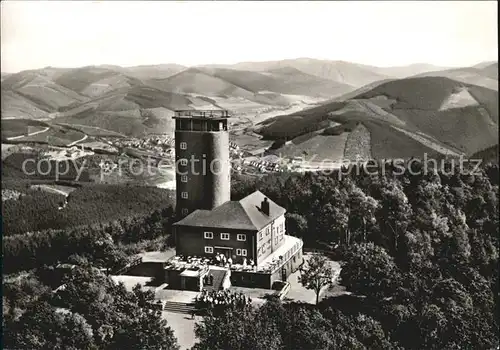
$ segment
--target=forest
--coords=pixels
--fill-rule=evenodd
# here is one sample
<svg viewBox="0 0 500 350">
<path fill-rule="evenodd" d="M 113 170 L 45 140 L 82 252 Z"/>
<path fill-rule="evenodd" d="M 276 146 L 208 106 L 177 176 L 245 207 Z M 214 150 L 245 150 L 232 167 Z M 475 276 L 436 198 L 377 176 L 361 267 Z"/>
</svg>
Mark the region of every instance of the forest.
<svg viewBox="0 0 500 350">
<path fill-rule="evenodd" d="M 450 166 L 442 170 L 396 174 L 389 164 L 375 174 L 360 172 L 344 176 L 313 174 L 271 174 L 258 180 L 242 176 L 232 178 L 232 198 L 238 199 L 258 189 L 287 210 L 287 233 L 302 237 L 306 246 L 313 247 L 320 241 L 336 247 L 335 254 L 342 263 L 340 282 L 351 295 L 324 299 L 317 305 L 307 305 L 270 300 L 261 308 L 245 305 L 217 308 L 195 326 L 198 339 L 195 349 L 486 349 L 498 348 L 499 291 L 498 274 L 498 165 L 487 165 L 474 173 Z M 35 234 L 23 234 L 4 237 L 4 267 L 18 274 L 25 270 L 29 277 L 4 280 L 4 289 L 26 290 L 28 283 L 33 288 L 43 289 L 45 285 L 37 266 L 70 261 L 84 267 L 111 268 L 119 263 L 116 257 L 127 257 L 123 245 L 163 239 L 174 219 L 173 208 L 166 208 L 126 224 L 107 221 L 92 228 L 53 230 Z M 31 293 L 4 293 L 4 338 L 12 348 L 21 341 L 31 341 L 28 348 L 108 348 L 123 341 L 123 329 L 114 322 L 121 317 L 106 313 L 120 313 L 122 306 L 106 305 L 107 311 L 97 315 L 109 293 L 126 294 L 111 286 L 105 291 L 95 287 L 88 294 L 61 294 L 62 301 L 30 298 Z M 143 312 L 134 311 L 123 327 L 137 326 L 137 331 L 127 327 L 128 334 L 138 349 L 160 348 L 176 349 L 175 341 L 159 331 L 157 317 L 151 316 L 152 330 L 144 330 Z M 51 333 L 42 325 L 48 321 L 35 310 L 57 310 L 55 305 L 71 311 L 65 314 L 46 312 L 59 327 Z M 81 337 L 83 346 L 76 347 L 65 333 L 67 322 L 79 323 L 75 336 Z M 137 290 L 136 296 L 123 297 L 135 305 L 131 309 L 141 308 L 143 297 Z M 107 237 L 106 249 L 97 250 L 94 237 Z M 107 285 L 94 274 L 89 274 L 90 284 Z M 148 331 L 158 337 L 153 340 L 142 333 Z M 65 246 L 64 255 L 54 255 Z M 16 295 L 26 295 L 21 303 Z M 141 336 L 149 343 L 138 343 Z"/>
<path fill-rule="evenodd" d="M 66 201 L 66 196 L 28 188 L 30 183 L 21 181 L 23 185 L 9 183 L 7 187 L 22 191 L 24 195 L 17 199 L 2 201 L 2 225 L 3 235 L 7 236 L 52 229 L 74 228 L 78 226 L 106 222 L 144 214 L 150 214 L 153 208 L 163 208 L 173 204 L 173 195 L 171 191 L 154 187 L 140 186 L 92 184 L 79 184 L 78 188 L 69 194 L 64 210 L 59 210 L 59 206 Z"/>
</svg>

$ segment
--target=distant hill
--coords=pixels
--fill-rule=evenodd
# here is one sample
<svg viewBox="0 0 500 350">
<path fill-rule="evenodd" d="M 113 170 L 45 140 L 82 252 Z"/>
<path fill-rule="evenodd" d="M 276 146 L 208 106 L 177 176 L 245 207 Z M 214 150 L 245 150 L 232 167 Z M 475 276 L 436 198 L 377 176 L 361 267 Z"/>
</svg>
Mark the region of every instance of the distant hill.
<svg viewBox="0 0 500 350">
<path fill-rule="evenodd" d="M 481 70 L 482 74 L 490 78 L 499 80 L 498 79 L 498 63 L 492 63 L 492 64 L 482 68 Z"/>
<path fill-rule="evenodd" d="M 162 64 L 158 65 L 148 65 L 128 67 L 122 68 L 122 72 L 126 73 L 129 76 L 134 77 L 138 79 L 144 80 L 153 79 L 164 79 L 176 74 L 188 68 L 184 66 L 176 64 Z"/>
<path fill-rule="evenodd" d="M 415 63 L 417 64 L 406 65 L 408 66 L 384 67 L 370 67 L 375 72 L 384 75 L 395 78 L 404 78 L 424 73 L 439 71 L 450 69 L 446 67 L 442 67 L 424 63 Z"/>
<path fill-rule="evenodd" d="M 244 62 L 231 65 L 209 65 L 204 67 L 226 68 L 249 71 L 263 72 L 272 71 L 278 69 L 291 67 L 313 76 L 331 80 L 340 83 L 349 85 L 355 87 L 360 87 L 375 81 L 388 78 L 388 76 L 374 72 L 371 67 L 343 61 L 331 61 L 306 58 L 301 58 L 297 59 L 289 59 L 277 61 L 259 62 Z"/>
<path fill-rule="evenodd" d="M 308 74 L 291 67 L 284 67 L 269 70 L 265 72 L 257 72 L 219 68 L 199 68 L 202 72 L 229 82 L 246 90 L 256 93 L 268 91 L 284 94 L 301 95 L 319 97 L 332 97 L 353 90 L 352 86 Z"/>
<path fill-rule="evenodd" d="M 283 105 L 288 103 L 287 100 L 278 95 L 264 91 L 254 91 L 249 89 L 249 86 L 242 85 L 238 85 L 238 82 L 234 83 L 205 69 L 194 68 L 190 68 L 177 74 L 165 79 L 155 79 L 147 81 L 148 84 L 160 90 L 166 91 L 170 91 L 181 94 L 198 95 L 210 97 L 231 98 L 237 98 L 255 102 L 267 105 Z M 232 80 L 237 80 L 233 76 L 241 73 L 236 71 L 226 74 L 221 74 L 230 79 L 233 73 Z M 248 73 L 243 72 L 242 75 L 248 77 Z"/>
<path fill-rule="evenodd" d="M 428 72 L 427 72 L 416 75 L 416 77 L 436 76 L 445 77 L 455 80 L 470 84 L 481 86 L 498 91 L 498 63 L 488 62 L 471 67 L 458 68 Z"/>
<path fill-rule="evenodd" d="M 308 74 L 322 78 L 349 85 L 355 88 L 359 88 L 365 85 L 381 80 L 393 78 L 403 78 L 427 72 L 444 70 L 445 68 L 423 63 L 413 64 L 407 66 L 389 67 L 379 67 L 343 61 L 336 61 L 322 60 L 307 58 L 300 58 L 296 59 L 289 59 L 277 61 L 257 62 L 243 62 L 231 65 L 206 65 L 203 67 L 222 68 L 260 72 L 267 72 L 283 68 L 293 68 Z"/>
<path fill-rule="evenodd" d="M 494 61 L 483 61 L 485 62 L 481 62 L 471 67 L 475 68 L 482 69 L 495 63 L 498 63 Z"/>
<path fill-rule="evenodd" d="M 289 115 L 280 116 L 263 122 L 257 132 L 269 139 L 284 139 L 292 142 L 274 152 L 279 153 L 283 151 L 289 152 L 313 137 L 324 135 L 331 138 L 331 142 L 322 138 L 323 148 L 327 147 L 324 142 L 338 143 L 340 137 L 346 138 L 345 145 L 349 144 L 349 136 L 357 125 L 363 125 L 367 132 L 359 133 L 358 144 L 363 143 L 369 148 L 361 152 L 379 158 L 422 156 L 423 152 L 430 154 L 453 155 L 465 154 L 469 155 L 498 143 L 498 95 L 496 91 L 442 77 L 424 77 L 388 81 L 343 101 L 333 101 L 323 105 Z M 345 149 L 344 155 L 352 152 Z"/>
</svg>

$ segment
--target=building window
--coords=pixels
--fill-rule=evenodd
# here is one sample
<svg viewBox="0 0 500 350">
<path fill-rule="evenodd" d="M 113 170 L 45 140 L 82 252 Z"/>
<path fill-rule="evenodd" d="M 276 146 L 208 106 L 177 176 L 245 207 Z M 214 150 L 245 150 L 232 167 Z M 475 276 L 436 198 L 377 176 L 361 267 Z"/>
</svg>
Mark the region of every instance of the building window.
<svg viewBox="0 0 500 350">
<path fill-rule="evenodd" d="M 182 159 L 180 159 L 180 165 L 185 166 L 187 166 L 188 160 L 184 158 Z"/>
<path fill-rule="evenodd" d="M 205 246 L 204 249 L 205 253 L 210 254 L 214 253 L 213 252 L 213 247 L 209 246 Z"/>
<path fill-rule="evenodd" d="M 186 199 L 188 199 L 188 192 L 181 192 L 181 198 Z"/>
<path fill-rule="evenodd" d="M 187 143 L 185 142 L 181 142 L 180 145 L 180 149 L 182 150 L 186 150 L 187 148 Z"/>
<path fill-rule="evenodd" d="M 221 240 L 229 240 L 230 238 L 230 234 L 228 233 L 221 233 Z"/>
<path fill-rule="evenodd" d="M 239 256 L 247 256 L 247 250 L 245 249 L 236 249 L 236 255 Z"/>
<path fill-rule="evenodd" d="M 181 178 L 181 182 L 185 182 L 184 183 L 188 181 L 188 179 L 187 175 L 182 175 Z"/>
<path fill-rule="evenodd" d="M 186 208 L 182 208 L 181 211 L 182 215 L 187 215 L 188 213 L 188 209 Z"/>
<path fill-rule="evenodd" d="M 263 232 L 261 232 L 263 231 L 259 232 L 259 240 L 262 240 L 263 238 Z"/>
<path fill-rule="evenodd" d="M 213 232 L 204 232 L 204 238 L 207 239 L 213 239 Z"/>
<path fill-rule="evenodd" d="M 237 240 L 240 241 L 246 241 L 246 234 L 238 234 L 237 236 Z"/>
</svg>

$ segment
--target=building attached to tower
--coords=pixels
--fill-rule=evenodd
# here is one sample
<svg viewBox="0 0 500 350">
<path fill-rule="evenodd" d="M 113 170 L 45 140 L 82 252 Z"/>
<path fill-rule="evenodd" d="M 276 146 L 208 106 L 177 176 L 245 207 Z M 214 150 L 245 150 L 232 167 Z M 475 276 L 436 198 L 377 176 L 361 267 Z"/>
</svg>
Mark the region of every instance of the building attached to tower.
<svg viewBox="0 0 500 350">
<path fill-rule="evenodd" d="M 175 133 L 177 202 L 176 207 L 180 220 L 173 225 L 176 244 L 176 255 L 165 268 L 165 281 L 174 289 L 200 290 L 206 288 L 217 290 L 226 288 L 230 285 L 265 288 L 271 288 L 274 282 L 284 280 L 302 264 L 302 239 L 286 235 L 285 218 L 286 210 L 258 191 L 238 201 L 230 201 L 230 170 L 228 120 L 230 116 L 229 111 L 190 111 L 176 111 L 175 120 Z"/>
</svg>

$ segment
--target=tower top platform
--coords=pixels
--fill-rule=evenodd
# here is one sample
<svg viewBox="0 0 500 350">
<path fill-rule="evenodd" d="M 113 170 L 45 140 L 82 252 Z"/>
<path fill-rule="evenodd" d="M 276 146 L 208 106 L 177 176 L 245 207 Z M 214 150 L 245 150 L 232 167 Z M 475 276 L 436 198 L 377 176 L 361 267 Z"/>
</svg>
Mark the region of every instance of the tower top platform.
<svg viewBox="0 0 500 350">
<path fill-rule="evenodd" d="M 226 119 L 231 117 L 231 113 L 227 110 L 176 110 L 175 113 L 174 119 L 180 118 L 185 119 L 183 118 L 202 119 Z"/>
</svg>

